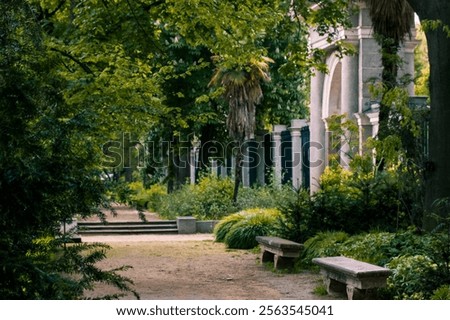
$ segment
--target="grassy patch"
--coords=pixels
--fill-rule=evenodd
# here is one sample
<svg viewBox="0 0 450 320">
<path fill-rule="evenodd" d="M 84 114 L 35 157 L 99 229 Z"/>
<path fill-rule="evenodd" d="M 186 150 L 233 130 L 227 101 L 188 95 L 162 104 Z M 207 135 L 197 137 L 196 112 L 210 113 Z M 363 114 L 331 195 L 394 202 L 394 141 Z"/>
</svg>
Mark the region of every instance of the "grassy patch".
<svg viewBox="0 0 450 320">
<path fill-rule="evenodd" d="M 324 284 L 322 284 L 318 285 L 318 286 L 314 288 L 313 293 L 319 296 L 324 296 L 328 295 L 327 289 L 326 288 Z"/>
</svg>

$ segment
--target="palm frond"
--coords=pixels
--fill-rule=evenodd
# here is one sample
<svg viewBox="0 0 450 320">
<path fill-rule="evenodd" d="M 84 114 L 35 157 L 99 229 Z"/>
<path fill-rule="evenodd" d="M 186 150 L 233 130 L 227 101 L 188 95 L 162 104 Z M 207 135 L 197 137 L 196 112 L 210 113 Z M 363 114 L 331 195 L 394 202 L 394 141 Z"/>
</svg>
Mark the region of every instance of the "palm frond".
<svg viewBox="0 0 450 320">
<path fill-rule="evenodd" d="M 248 64 L 241 68 L 233 70 L 222 68 L 218 68 L 210 81 L 210 85 L 219 85 L 225 88 L 224 97 L 229 105 L 229 111 L 227 119 L 227 128 L 231 137 L 239 141 L 243 139 L 252 137 L 256 128 L 256 122 L 255 118 L 256 110 L 256 105 L 260 104 L 263 97 L 263 93 L 260 84 L 261 81 L 270 81 L 269 68 L 269 63 L 274 61 L 266 56 L 259 59 L 252 59 Z M 215 56 L 214 60 L 218 61 L 221 59 Z"/>
<path fill-rule="evenodd" d="M 411 29 L 414 19 L 414 11 L 406 0 L 366 0 L 366 1 L 373 24 L 373 28 L 375 33 L 382 36 L 393 39 L 398 43 L 402 42 L 405 36 L 408 35 L 411 37 Z"/>
</svg>

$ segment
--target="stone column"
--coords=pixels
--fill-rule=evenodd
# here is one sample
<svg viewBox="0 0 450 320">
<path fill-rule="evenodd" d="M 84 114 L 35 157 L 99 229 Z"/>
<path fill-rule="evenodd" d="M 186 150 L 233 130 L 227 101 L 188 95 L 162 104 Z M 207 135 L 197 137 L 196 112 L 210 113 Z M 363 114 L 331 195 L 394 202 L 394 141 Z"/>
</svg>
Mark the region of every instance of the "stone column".
<svg viewBox="0 0 450 320">
<path fill-rule="evenodd" d="M 368 150 L 364 150 L 364 144 L 367 139 L 376 136 L 378 132 L 379 123 L 379 119 L 378 115 L 379 115 L 378 109 L 374 108 L 373 110 L 363 113 L 355 113 L 355 115 L 359 129 L 359 153 L 361 154 Z"/>
<path fill-rule="evenodd" d="M 267 135 L 267 131 L 261 131 L 256 133 L 257 149 L 258 159 L 257 174 L 256 183 L 259 185 L 263 186 L 265 183 L 265 163 L 264 142 L 264 138 L 266 133 Z"/>
<path fill-rule="evenodd" d="M 242 183 L 244 187 L 249 187 L 250 185 L 250 167 L 249 154 L 248 143 L 244 141 L 243 161 L 242 166 Z"/>
<path fill-rule="evenodd" d="M 301 129 L 307 125 L 307 121 L 303 119 L 296 119 L 291 121 L 291 125 L 290 129 L 291 133 L 292 153 L 292 184 L 295 189 L 300 189 L 302 182 L 302 166 L 303 162 L 302 155 L 302 150 Z"/>
<path fill-rule="evenodd" d="M 216 159 L 212 160 L 210 160 L 211 164 L 211 172 L 212 176 L 217 177 L 218 177 L 218 163 Z"/>
<path fill-rule="evenodd" d="M 190 151 L 190 159 L 189 163 L 190 167 L 190 182 L 191 184 L 195 184 L 196 182 L 196 168 L 198 156 L 198 149 L 195 145 Z"/>
<path fill-rule="evenodd" d="M 411 77 L 411 80 L 414 79 L 415 73 L 414 58 L 414 52 L 416 47 L 420 42 L 417 40 L 405 40 L 402 46 L 400 54 L 403 58 L 403 63 L 399 72 L 399 76 L 407 76 Z M 408 94 L 411 96 L 415 94 L 414 86 L 414 82 L 412 80 L 407 86 Z M 415 29 L 412 29 L 412 35 L 413 35 L 412 39 L 415 39 Z"/>
<path fill-rule="evenodd" d="M 282 177 L 282 166 L 281 159 L 282 161 L 281 148 L 281 132 L 286 130 L 288 128 L 284 125 L 275 125 L 273 128 L 273 146 L 274 150 L 273 154 L 274 166 L 274 185 L 278 186 L 281 185 Z"/>
<path fill-rule="evenodd" d="M 317 71 L 311 80 L 310 113 L 311 120 L 310 131 L 310 186 L 311 194 L 318 190 L 320 177 L 325 167 L 325 127 L 322 118 L 322 99 L 324 83 L 324 74 Z"/>
<path fill-rule="evenodd" d="M 342 60 L 341 101 L 341 112 L 346 115 L 348 119 L 354 119 L 354 114 L 358 112 L 358 83 L 359 79 L 358 74 L 358 55 L 352 56 L 345 56 Z M 340 154 L 340 163 L 345 168 L 349 167 L 350 160 L 349 153 L 351 152 L 349 142 L 350 132 L 344 132 L 345 136 L 342 139 Z M 355 41 L 349 42 L 356 46 L 357 42 Z"/>
<path fill-rule="evenodd" d="M 236 159 L 234 153 L 231 158 L 231 162 L 230 166 L 231 170 L 230 171 L 230 176 L 233 180 L 235 176 L 236 164 Z"/>
<path fill-rule="evenodd" d="M 220 177 L 222 178 L 226 178 L 227 176 L 227 172 L 226 159 L 225 157 L 224 162 L 220 167 Z"/>
</svg>

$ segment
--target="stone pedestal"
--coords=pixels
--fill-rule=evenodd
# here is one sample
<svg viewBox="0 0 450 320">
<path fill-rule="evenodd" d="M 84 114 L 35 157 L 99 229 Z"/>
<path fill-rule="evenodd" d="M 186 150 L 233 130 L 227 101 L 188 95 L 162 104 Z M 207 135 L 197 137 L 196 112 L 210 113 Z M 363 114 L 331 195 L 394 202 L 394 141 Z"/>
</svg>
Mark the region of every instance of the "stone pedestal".
<svg viewBox="0 0 450 320">
<path fill-rule="evenodd" d="M 199 151 L 197 147 L 194 146 L 190 151 L 190 160 L 189 164 L 190 168 L 190 182 L 191 184 L 195 184 L 196 182 L 196 174 L 198 155 Z"/>
<path fill-rule="evenodd" d="M 278 186 L 279 185 L 281 185 L 282 179 L 282 165 L 281 160 L 282 162 L 281 147 L 281 133 L 287 129 L 288 128 L 284 125 L 275 125 L 273 128 L 273 150 L 274 172 L 274 184 Z"/>
<path fill-rule="evenodd" d="M 292 184 L 295 189 L 299 189 L 301 187 L 303 174 L 302 171 L 302 166 L 303 162 L 302 155 L 302 148 L 301 129 L 307 125 L 307 121 L 302 119 L 296 119 L 291 121 L 291 125 L 290 129 L 291 133 L 292 149 Z M 309 187 L 308 185 L 303 187 Z"/>
<path fill-rule="evenodd" d="M 265 184 L 265 161 L 264 140 L 265 136 L 267 133 L 267 131 L 259 131 L 261 132 L 257 132 L 255 139 L 256 139 L 257 145 L 257 149 L 258 161 L 256 177 L 256 183 L 261 186 Z"/>
<path fill-rule="evenodd" d="M 312 193 L 316 192 L 319 187 L 319 179 L 325 168 L 325 127 L 322 118 L 322 97 L 325 74 L 318 71 L 316 71 L 315 75 L 311 80 L 311 100 L 310 111 L 311 115 L 310 136 L 310 189 Z"/>
<path fill-rule="evenodd" d="M 249 151 L 249 143 L 245 142 L 244 145 L 243 157 L 242 168 L 242 185 L 245 187 L 250 187 L 251 183 L 250 182 L 250 170 Z"/>
<path fill-rule="evenodd" d="M 177 217 L 177 223 L 178 233 L 181 234 L 192 234 L 196 233 L 196 219 L 193 217 L 189 216 L 187 217 Z"/>
</svg>

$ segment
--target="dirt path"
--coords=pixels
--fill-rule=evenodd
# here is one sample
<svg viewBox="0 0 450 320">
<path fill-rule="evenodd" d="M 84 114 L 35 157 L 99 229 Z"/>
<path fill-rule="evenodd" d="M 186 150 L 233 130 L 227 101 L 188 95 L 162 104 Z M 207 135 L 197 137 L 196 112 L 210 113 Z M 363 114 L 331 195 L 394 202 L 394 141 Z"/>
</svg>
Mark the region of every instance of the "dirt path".
<svg viewBox="0 0 450 320">
<path fill-rule="evenodd" d="M 102 267 L 111 268 L 127 265 L 134 267 L 122 273 L 134 281 L 136 290 L 140 295 L 141 299 L 156 300 L 216 299 L 221 300 L 239 299 L 266 300 L 290 299 L 301 300 L 336 299 L 343 297 L 325 296 L 320 296 L 313 293 L 314 289 L 321 284 L 321 278 L 319 274 L 307 271 L 297 274 L 291 274 L 274 272 L 266 265 L 261 264 L 259 260 L 259 254 L 248 250 L 229 250 L 223 244 L 214 242 L 213 234 L 198 234 L 196 235 L 157 235 L 147 236 L 143 235 L 127 236 L 83 236 L 83 242 L 100 242 L 107 243 L 113 248 L 108 253 L 108 259 L 102 262 Z M 109 293 L 111 289 L 105 286 L 98 286 L 96 293 Z M 131 294 L 124 299 L 132 299 Z"/>
</svg>

